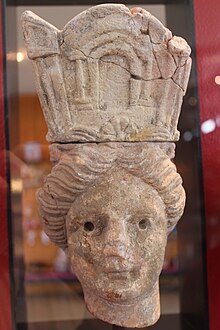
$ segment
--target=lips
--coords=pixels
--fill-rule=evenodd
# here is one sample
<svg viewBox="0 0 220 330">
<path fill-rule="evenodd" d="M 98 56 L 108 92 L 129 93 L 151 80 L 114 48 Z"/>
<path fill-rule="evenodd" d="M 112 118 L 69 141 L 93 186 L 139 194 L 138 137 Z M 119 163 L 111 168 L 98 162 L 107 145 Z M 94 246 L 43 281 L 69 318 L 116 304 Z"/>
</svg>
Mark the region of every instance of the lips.
<svg viewBox="0 0 220 330">
<path fill-rule="evenodd" d="M 111 279 L 125 279 L 129 278 L 132 271 L 112 271 L 110 272 L 106 272 L 108 278 Z"/>
<path fill-rule="evenodd" d="M 108 265 L 103 267 L 102 268 L 105 273 L 108 273 L 123 272 L 128 272 L 132 271 L 133 267 L 124 267 L 124 265 Z"/>
<path fill-rule="evenodd" d="M 96 269 L 97 273 L 105 275 L 110 279 L 124 279 L 129 278 L 135 276 L 138 272 L 140 268 L 140 267 L 133 263 L 131 259 L 128 260 L 121 258 L 113 256 L 108 256 L 110 257 L 107 257 L 101 262 L 96 263 Z"/>
<path fill-rule="evenodd" d="M 115 267 L 116 265 L 108 265 L 102 269 L 102 272 L 110 279 L 128 279 L 136 277 L 138 274 L 138 269 L 140 269 L 140 267 L 133 267 L 135 266 L 125 267 L 125 265 L 118 265 Z"/>
<path fill-rule="evenodd" d="M 106 273 L 115 273 L 126 272 L 128 273 L 137 268 L 132 264 L 128 264 L 127 262 L 120 262 L 117 260 L 113 262 L 111 259 L 111 262 L 106 262 L 101 265 L 100 265 L 101 270 Z"/>
</svg>

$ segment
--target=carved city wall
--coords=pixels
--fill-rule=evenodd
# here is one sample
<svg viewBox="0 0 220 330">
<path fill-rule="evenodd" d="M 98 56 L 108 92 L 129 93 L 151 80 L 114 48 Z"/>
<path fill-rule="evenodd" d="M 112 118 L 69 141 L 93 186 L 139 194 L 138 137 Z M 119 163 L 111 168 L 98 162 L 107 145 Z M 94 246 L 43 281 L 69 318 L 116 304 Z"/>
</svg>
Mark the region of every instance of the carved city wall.
<svg viewBox="0 0 220 330">
<path fill-rule="evenodd" d="M 106 5 L 92 8 L 75 17 L 60 31 L 34 14 L 26 11 L 23 16 L 23 29 L 29 57 L 33 62 L 35 70 L 37 89 L 48 126 L 49 131 L 47 137 L 50 142 L 99 141 L 176 141 L 179 137 L 177 125 L 183 97 L 186 90 L 191 66 L 190 49 L 186 42 L 180 37 L 173 37 L 171 32 L 149 13 L 142 9 L 130 10 L 122 5 Z"/>
</svg>

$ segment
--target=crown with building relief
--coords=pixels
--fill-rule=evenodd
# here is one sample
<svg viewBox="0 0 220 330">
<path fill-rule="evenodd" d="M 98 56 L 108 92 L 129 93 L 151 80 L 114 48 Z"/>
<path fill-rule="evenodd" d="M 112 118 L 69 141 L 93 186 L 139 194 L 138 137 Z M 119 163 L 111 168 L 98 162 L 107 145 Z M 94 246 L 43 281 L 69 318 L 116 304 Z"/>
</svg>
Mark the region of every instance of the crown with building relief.
<svg viewBox="0 0 220 330">
<path fill-rule="evenodd" d="M 33 61 L 37 90 L 48 128 L 47 140 L 51 142 L 80 142 L 92 141 L 96 142 L 111 141 L 176 141 L 179 137 L 177 125 L 183 99 L 187 86 L 191 67 L 190 48 L 184 39 L 175 36 L 148 12 L 140 8 L 129 9 L 123 5 L 115 4 L 106 4 L 93 7 L 74 17 L 63 29 L 59 30 L 30 11 L 23 12 L 22 23 L 28 56 Z"/>
</svg>

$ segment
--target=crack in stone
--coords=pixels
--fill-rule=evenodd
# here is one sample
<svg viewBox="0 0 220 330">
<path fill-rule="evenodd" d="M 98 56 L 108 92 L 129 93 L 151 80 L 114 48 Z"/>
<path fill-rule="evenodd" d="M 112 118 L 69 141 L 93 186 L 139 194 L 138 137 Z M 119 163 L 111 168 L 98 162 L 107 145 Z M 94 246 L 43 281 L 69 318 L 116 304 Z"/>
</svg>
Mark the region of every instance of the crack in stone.
<svg viewBox="0 0 220 330">
<path fill-rule="evenodd" d="M 142 80 L 142 78 L 141 77 L 137 75 L 131 74 L 131 78 L 135 80 Z"/>
<path fill-rule="evenodd" d="M 134 79 L 144 81 L 152 81 L 162 79 L 162 74 L 161 77 L 157 78 L 145 79 L 144 78 L 139 76 L 135 74 L 133 74 L 127 69 L 119 64 L 115 63 L 116 62 L 106 61 L 100 58 L 93 57 L 89 55 L 86 55 L 82 50 L 75 48 L 73 49 L 76 50 L 80 52 L 87 58 L 89 58 L 95 60 L 100 60 L 102 62 L 106 63 L 110 63 L 114 65 L 118 66 L 123 69 L 127 72 L 128 72 L 132 79 Z M 157 61 L 156 61 L 158 69 L 159 69 L 158 64 Z M 156 60 L 154 53 L 153 53 L 155 60 Z M 161 74 L 160 70 L 159 70 L 160 74 Z M 118 56 L 118 53 L 117 54 Z"/>
<path fill-rule="evenodd" d="M 155 53 L 153 49 L 153 46 L 152 48 L 152 52 L 157 65 L 157 67 L 161 77 L 162 80 L 163 78 L 162 77 L 162 73 L 158 64 L 158 63 Z"/>
<path fill-rule="evenodd" d="M 110 144 L 119 143 L 117 144 L 127 143 L 131 144 L 136 143 L 154 143 L 155 145 L 155 141 L 157 143 L 173 143 L 176 141 L 170 140 L 165 140 L 167 141 L 161 140 L 144 140 L 138 141 L 140 140 L 135 141 L 125 140 L 116 140 L 112 141 L 108 140 L 103 140 L 101 141 L 76 141 L 60 142 L 58 141 L 50 142 L 51 145 L 55 144 L 62 145 L 71 145 L 71 144 L 75 145 L 80 144 L 78 145 L 85 144 L 92 144 L 92 143 L 96 145 L 102 144 L 106 144 L 108 143 L 110 147 L 112 145 Z"/>
<path fill-rule="evenodd" d="M 183 88 L 173 79 L 173 77 L 174 76 L 178 68 L 186 66 L 185 65 L 185 64 L 183 65 L 178 67 L 177 66 L 175 71 L 173 75 L 173 76 L 171 76 L 172 77 L 166 79 L 166 78 L 160 78 L 166 80 L 171 79 L 177 87 L 178 87 L 184 92 L 185 92 Z M 158 64 L 157 59 L 154 52 L 153 53 L 154 57 L 158 67 L 159 73 L 160 71 L 161 77 L 162 77 L 162 74 Z"/>
<path fill-rule="evenodd" d="M 181 89 L 181 91 L 185 92 L 183 88 L 172 78 L 174 77 L 171 77 L 171 79 L 175 85 Z"/>
<path fill-rule="evenodd" d="M 142 13 L 142 21 L 140 29 L 141 34 L 148 35 L 151 41 L 151 39 L 149 33 L 149 24 L 150 20 L 148 17 L 147 28 L 147 29 L 144 33 L 143 28 L 144 15 Z"/>
<path fill-rule="evenodd" d="M 188 61 L 189 56 L 187 57 L 184 63 L 185 64 L 180 65 L 179 66 L 175 57 L 175 55 L 170 52 L 169 52 L 173 58 L 175 62 L 177 69 L 176 67 L 175 73 L 178 68 L 182 68 L 186 65 L 187 59 Z"/>
<path fill-rule="evenodd" d="M 58 42 L 60 48 L 64 42 L 63 33 L 63 31 L 59 31 L 57 35 L 58 36 L 57 40 L 58 38 Z"/>
</svg>

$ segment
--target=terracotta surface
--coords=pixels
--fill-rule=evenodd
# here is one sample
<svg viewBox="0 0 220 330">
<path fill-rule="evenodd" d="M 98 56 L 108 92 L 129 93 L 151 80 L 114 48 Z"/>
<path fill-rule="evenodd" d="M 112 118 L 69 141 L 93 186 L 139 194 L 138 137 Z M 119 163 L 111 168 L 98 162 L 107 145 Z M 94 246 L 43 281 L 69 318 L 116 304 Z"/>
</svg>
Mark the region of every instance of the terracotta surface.
<svg viewBox="0 0 220 330">
<path fill-rule="evenodd" d="M 57 162 L 38 195 L 40 206 L 40 212 L 46 232 L 51 239 L 69 254 L 71 265 L 82 284 L 84 291 L 86 303 L 91 313 L 106 321 L 128 327 L 141 327 L 155 323 L 160 313 L 158 278 L 162 268 L 167 236 L 181 216 L 184 208 L 185 198 L 181 177 L 177 174 L 175 166 L 167 155 L 173 147 L 173 143 L 167 146 L 151 143 L 110 143 L 74 145 L 70 145 L 64 150 L 56 150 L 52 155 L 59 155 L 52 161 Z M 53 148 L 59 149 L 54 144 Z"/>
<path fill-rule="evenodd" d="M 29 58 L 33 61 L 37 89 L 48 127 L 47 139 L 51 142 L 96 141 L 176 141 L 179 137 L 177 126 L 183 96 L 186 90 L 191 66 L 190 47 L 182 38 L 176 37 L 154 17 L 144 9 L 138 8 L 130 10 L 122 4 L 107 4 L 93 7 L 83 12 L 68 22 L 62 32 L 36 15 L 29 11 L 24 12 L 22 19 L 23 30 Z"/>
<path fill-rule="evenodd" d="M 68 254 L 72 268 L 82 284 L 86 304 L 90 312 L 97 317 L 112 324 L 128 327 L 141 327 L 153 325 L 160 317 L 159 287 L 158 280 L 163 263 L 167 237 L 182 215 L 185 203 L 185 194 L 180 177 L 171 159 L 175 156 L 175 147 L 172 141 L 178 140 L 177 124 L 183 97 L 187 86 L 191 64 L 190 49 L 186 42 L 180 37 L 172 37 L 171 32 L 149 13 L 140 8 L 129 9 L 122 5 L 108 4 L 93 7 L 74 18 L 60 31 L 31 12 L 24 12 L 22 19 L 23 29 L 29 57 L 33 62 L 36 78 L 37 89 L 49 131 L 47 137 L 52 144 L 50 148 L 51 160 L 53 167 L 38 195 L 40 215 L 47 235 Z"/>
</svg>

